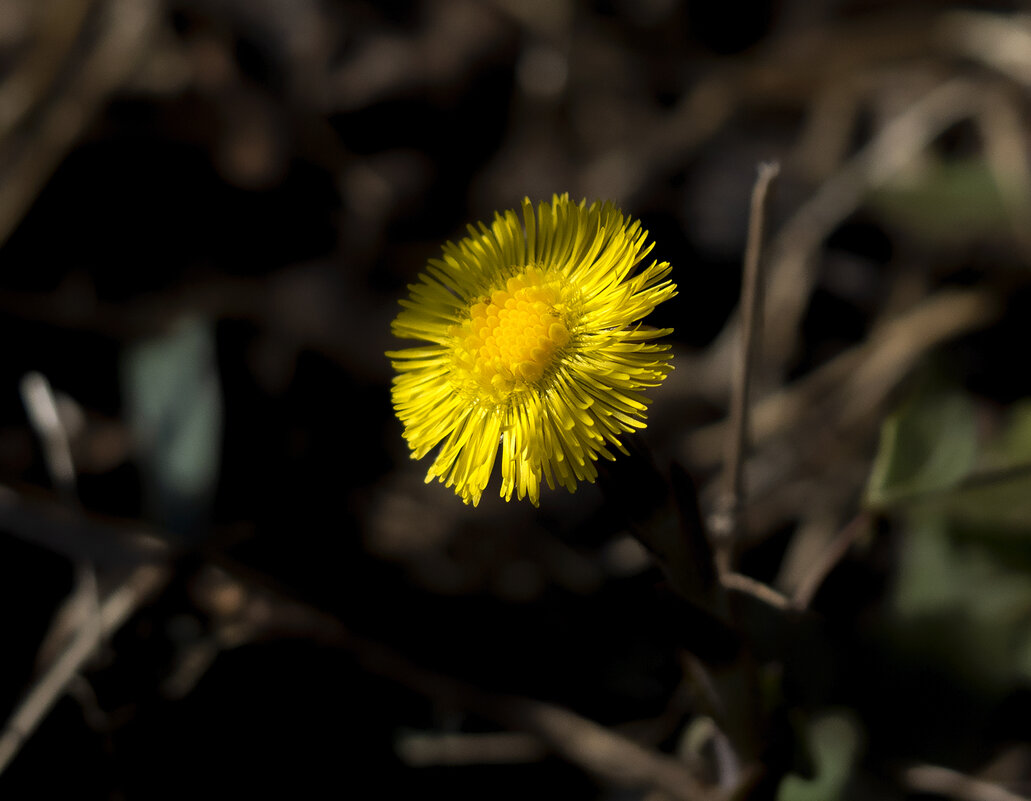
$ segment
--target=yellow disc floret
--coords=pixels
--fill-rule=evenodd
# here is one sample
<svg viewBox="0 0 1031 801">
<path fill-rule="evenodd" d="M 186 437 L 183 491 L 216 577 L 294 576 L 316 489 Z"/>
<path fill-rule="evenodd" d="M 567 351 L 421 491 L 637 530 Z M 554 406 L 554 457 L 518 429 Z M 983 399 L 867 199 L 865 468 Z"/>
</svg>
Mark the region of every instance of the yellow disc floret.
<svg viewBox="0 0 1031 801">
<path fill-rule="evenodd" d="M 452 330 L 456 386 L 478 393 L 484 393 L 499 404 L 516 391 L 537 385 L 547 373 L 570 340 L 561 289 L 540 270 L 529 268 L 471 305 L 468 321 Z"/>
</svg>

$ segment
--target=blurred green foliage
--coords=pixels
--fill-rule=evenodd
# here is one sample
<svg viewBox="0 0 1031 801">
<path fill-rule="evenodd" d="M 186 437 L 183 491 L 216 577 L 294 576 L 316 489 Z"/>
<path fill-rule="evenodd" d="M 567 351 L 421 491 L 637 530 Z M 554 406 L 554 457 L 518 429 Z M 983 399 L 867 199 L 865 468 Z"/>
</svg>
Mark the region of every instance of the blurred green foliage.
<svg viewBox="0 0 1031 801">
<path fill-rule="evenodd" d="M 796 774 L 787 774 L 778 787 L 777 801 L 834 801 L 842 797 L 859 754 L 861 746 L 860 726 L 853 714 L 844 709 L 824 712 L 809 722 L 806 728 L 806 741 L 814 767 L 812 778 L 806 779 Z"/>
<path fill-rule="evenodd" d="M 968 241 L 971 237 L 1005 235 L 1009 223 L 1005 203 L 999 191 L 997 181 L 986 161 L 978 156 L 960 159 L 931 161 L 899 177 L 872 193 L 868 203 L 874 213 L 888 225 L 902 229 L 923 240 L 933 242 Z"/>
<path fill-rule="evenodd" d="M 951 672 L 985 693 L 1005 693 L 1031 677 L 1031 401 L 1010 405 L 995 423 L 992 409 L 980 409 L 974 398 L 937 380 L 922 381 L 883 423 L 879 448 L 867 489 L 867 505 L 897 515 L 901 525 L 896 582 L 890 605 L 891 624 L 899 644 L 932 658 L 937 667 Z"/>
<path fill-rule="evenodd" d="M 204 536 L 219 473 L 223 419 L 222 391 L 218 373 L 213 327 L 206 321 L 189 317 L 160 336 L 139 341 L 126 348 L 122 360 L 122 377 L 129 421 L 139 454 L 149 515 L 167 531 L 183 537 L 194 538 Z"/>
</svg>

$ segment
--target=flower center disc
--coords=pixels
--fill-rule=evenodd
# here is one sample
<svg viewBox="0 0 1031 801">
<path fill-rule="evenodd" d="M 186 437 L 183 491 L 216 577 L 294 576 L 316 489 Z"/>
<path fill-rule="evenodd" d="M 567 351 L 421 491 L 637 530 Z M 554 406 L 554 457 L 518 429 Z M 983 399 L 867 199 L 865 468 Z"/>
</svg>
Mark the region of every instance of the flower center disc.
<svg viewBox="0 0 1031 801">
<path fill-rule="evenodd" d="M 521 274 L 509 279 L 504 288 L 497 289 L 471 307 L 469 320 L 456 328 L 454 352 L 456 366 L 463 375 L 464 383 L 472 382 L 476 391 L 486 394 L 495 401 L 503 400 L 514 391 L 539 382 L 570 338 L 570 334 L 562 316 L 560 287 L 546 282 L 543 272 L 532 267 Z"/>
</svg>

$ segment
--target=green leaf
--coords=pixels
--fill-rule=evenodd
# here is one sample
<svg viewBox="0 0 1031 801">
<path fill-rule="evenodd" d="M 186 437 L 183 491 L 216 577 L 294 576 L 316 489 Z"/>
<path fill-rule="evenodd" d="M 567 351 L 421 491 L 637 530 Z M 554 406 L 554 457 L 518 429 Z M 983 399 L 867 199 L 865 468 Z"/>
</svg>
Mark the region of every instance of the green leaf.
<svg viewBox="0 0 1031 801">
<path fill-rule="evenodd" d="M 1011 406 L 999 431 L 983 447 L 977 461 L 977 469 L 967 476 L 961 484 L 935 501 L 937 506 L 954 521 L 970 529 L 991 533 L 1025 536 L 1031 532 L 1031 402 L 1025 400 Z"/>
<path fill-rule="evenodd" d="M 940 508 L 952 520 L 974 530 L 995 536 L 1013 536 L 1026 537 L 1031 534 L 1031 471 L 1021 470 L 1008 477 L 1003 476 L 993 477 L 991 481 L 954 490 L 937 501 Z"/>
<path fill-rule="evenodd" d="M 994 436 L 986 446 L 982 466 L 986 469 L 1004 469 L 1023 464 L 1031 465 L 1031 399 L 1024 399 L 1013 404 L 1008 408 L 1006 423 L 996 436 Z"/>
<path fill-rule="evenodd" d="M 893 605 L 899 643 L 923 653 L 925 658 L 962 676 L 970 685 L 997 692 L 1005 692 L 1021 679 L 1031 678 L 1031 582 L 1027 573 L 998 542 L 977 530 L 964 530 L 940 510 L 925 509 L 906 515 L 907 528 L 901 546 Z"/>
<path fill-rule="evenodd" d="M 849 712 L 842 710 L 827 713 L 813 720 L 808 726 L 807 739 L 814 767 L 813 779 L 805 779 L 795 774 L 786 775 L 778 788 L 777 801 L 834 801 L 842 797 L 857 759 L 861 742 L 859 725 Z"/>
<path fill-rule="evenodd" d="M 186 318 L 164 336 L 135 343 L 127 348 L 122 357 L 123 391 L 128 419 L 139 450 L 138 454 L 150 516 L 170 533 L 192 537 L 202 536 L 210 517 L 210 507 L 219 470 L 223 410 L 213 331 L 209 322 Z"/>
<path fill-rule="evenodd" d="M 936 243 L 964 241 L 976 237 L 1009 233 L 1009 223 L 1005 205 L 990 167 L 981 157 L 968 159 L 932 162 L 915 173 L 908 173 L 873 192 L 868 201 L 872 210 L 892 226 L 905 228 L 914 235 Z"/>
<path fill-rule="evenodd" d="M 952 488 L 969 474 L 975 463 L 977 452 L 977 432 L 974 404 L 967 396 L 956 391 L 924 387 L 904 401 L 882 424 L 879 446 L 866 491 L 867 504 L 876 508 L 888 506 L 913 497 Z"/>
</svg>

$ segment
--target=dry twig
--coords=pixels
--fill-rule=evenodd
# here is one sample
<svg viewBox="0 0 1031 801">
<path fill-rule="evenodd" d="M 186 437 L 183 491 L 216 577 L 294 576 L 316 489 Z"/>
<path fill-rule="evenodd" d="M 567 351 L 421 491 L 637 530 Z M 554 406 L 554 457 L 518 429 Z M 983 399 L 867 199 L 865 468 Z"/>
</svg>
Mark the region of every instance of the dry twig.
<svg viewBox="0 0 1031 801">
<path fill-rule="evenodd" d="M 721 576 L 721 582 L 725 588 L 735 590 L 754 597 L 768 605 L 781 610 L 788 610 L 792 608 L 791 600 L 773 588 L 755 579 L 743 574 L 735 572 L 727 572 Z"/>
<path fill-rule="evenodd" d="M 814 267 L 815 254 L 823 241 L 846 217 L 857 209 L 869 192 L 892 178 L 950 126 L 961 120 L 976 117 L 984 107 L 985 85 L 962 78 L 954 78 L 939 85 L 891 120 L 856 154 L 822 184 L 782 227 L 770 243 L 767 256 L 768 268 L 766 311 L 763 335 L 764 356 L 762 376 L 774 379 L 781 375 L 795 343 L 801 318 L 808 304 L 816 273 Z M 722 373 L 739 346 L 743 323 L 739 314 L 729 321 L 699 368 L 702 383 L 714 385 L 712 370 Z"/>
<path fill-rule="evenodd" d="M 59 412 L 57 399 L 48 380 L 41 373 L 31 372 L 22 377 L 20 389 L 29 420 L 43 446 L 44 459 L 51 481 L 64 505 L 74 511 L 81 511 L 77 491 L 77 481 L 69 434 Z M 69 631 L 78 631 L 93 638 L 95 643 L 100 643 L 99 594 L 96 570 L 91 559 L 81 557 L 76 563 L 76 580 L 74 589 L 54 616 L 49 630 L 39 650 L 41 660 L 67 637 Z"/>
<path fill-rule="evenodd" d="M 945 767 L 930 765 L 918 765 L 906 769 L 902 775 L 903 784 L 912 791 L 945 796 L 960 801 L 1028 801 L 1027 797 L 1014 793 L 988 781 L 974 778 Z"/>
<path fill-rule="evenodd" d="M 796 609 L 806 609 L 809 605 L 824 580 L 847 553 L 851 546 L 870 528 L 870 516 L 862 512 L 845 526 L 827 546 L 801 579 L 793 595 L 792 604 Z"/>
<path fill-rule="evenodd" d="M 741 297 L 741 311 L 743 322 L 742 340 L 732 384 L 729 430 L 726 438 L 722 492 L 717 502 L 717 509 L 710 519 L 710 529 L 713 536 L 715 556 L 718 571 L 722 574 L 729 572 L 734 541 L 738 533 L 740 507 L 742 502 L 744 461 L 749 427 L 749 392 L 751 371 L 757 346 L 762 314 L 762 261 L 766 206 L 770 185 L 779 172 L 779 163 L 761 163 L 752 194 L 747 247 L 745 255 Z"/>
<path fill-rule="evenodd" d="M 396 746 L 397 753 L 406 764 L 417 767 L 446 765 L 450 766 L 527 763 L 540 761 L 551 752 L 535 737 L 522 733 L 502 732 L 469 734 L 459 733 L 436 733 L 410 732 L 399 737 Z"/>
<path fill-rule="evenodd" d="M 813 419 L 813 409 L 823 405 L 825 425 L 834 429 L 876 411 L 881 402 L 924 354 L 943 342 L 987 325 L 999 313 L 999 301 L 992 293 L 981 290 L 942 290 L 899 317 L 878 326 L 867 341 L 840 354 L 796 383 L 760 400 L 752 411 L 752 435 L 754 444 L 759 445 Z M 715 465 L 722 456 L 727 430 L 726 421 L 694 430 L 686 439 L 687 460 L 698 467 Z"/>
<path fill-rule="evenodd" d="M 0 739 L 0 774 L 17 754 L 21 746 L 43 720 L 93 653 L 97 643 L 97 631 L 86 625 L 77 634 L 54 663 L 36 683 L 8 721 Z M 161 587 L 169 577 L 169 569 L 151 565 L 144 565 L 136 568 L 118 588 L 105 598 L 99 609 L 99 636 L 108 637 L 118 630 L 138 607 Z"/>
<path fill-rule="evenodd" d="M 478 715 L 515 731 L 531 734 L 555 753 L 594 776 L 618 786 L 656 789 L 679 801 L 713 801 L 724 797 L 721 792 L 702 783 L 685 764 L 673 757 L 647 748 L 625 736 L 561 707 L 532 699 L 489 692 L 420 667 L 386 646 L 357 636 L 332 616 L 298 601 L 285 597 L 273 588 L 279 613 L 275 619 L 289 632 L 318 638 L 348 650 L 365 669 L 435 700 Z M 237 578 L 269 588 L 268 581 L 239 566 L 219 558 L 219 564 Z"/>
<path fill-rule="evenodd" d="M 138 58 L 144 51 L 155 27 L 160 6 L 155 0 L 108 0 L 100 10 L 100 31 L 96 42 L 75 71 L 75 78 L 40 111 L 37 130 L 26 132 L 21 148 L 12 147 L 8 136 L 7 152 L 1 153 L 9 163 L 0 180 L 0 243 L 6 241 L 59 162 L 79 138 L 105 100 L 130 76 Z"/>
<path fill-rule="evenodd" d="M 678 801 L 714 801 L 724 796 L 701 782 L 684 763 L 673 757 L 647 748 L 631 739 L 561 707 L 530 699 L 488 692 L 443 675 L 427 671 L 384 645 L 358 637 L 332 616 L 296 600 L 264 577 L 213 552 L 208 557 L 240 581 L 274 596 L 262 608 L 266 616 L 273 607 L 276 613 L 261 620 L 264 631 L 311 637 L 348 650 L 364 668 L 419 693 L 476 714 L 511 729 L 532 735 L 554 752 L 592 775 L 619 786 L 653 788 Z M 0 771 L 8 763 L 85 663 L 95 646 L 96 639 L 81 631 L 18 708 L 0 739 Z M 101 635 L 109 636 L 170 577 L 167 565 L 146 564 L 136 567 L 127 580 L 101 603 Z"/>
</svg>

